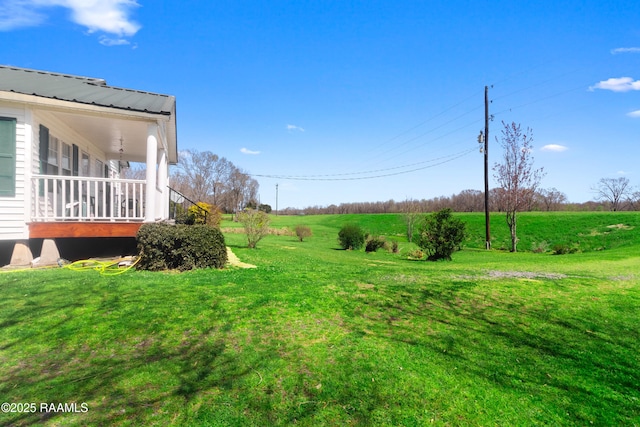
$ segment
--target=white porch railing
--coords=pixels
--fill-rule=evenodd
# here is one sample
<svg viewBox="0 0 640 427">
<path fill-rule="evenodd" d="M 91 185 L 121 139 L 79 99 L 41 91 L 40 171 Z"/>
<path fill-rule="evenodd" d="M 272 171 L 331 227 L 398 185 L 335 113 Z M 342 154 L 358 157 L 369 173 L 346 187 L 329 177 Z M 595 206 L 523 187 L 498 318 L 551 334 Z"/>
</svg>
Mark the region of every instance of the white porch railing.
<svg viewBox="0 0 640 427">
<path fill-rule="evenodd" d="M 141 221 L 145 219 L 145 198 L 146 184 L 145 180 L 100 178 L 44 175 L 34 175 L 32 179 L 32 221 L 94 220 L 107 221 Z"/>
</svg>

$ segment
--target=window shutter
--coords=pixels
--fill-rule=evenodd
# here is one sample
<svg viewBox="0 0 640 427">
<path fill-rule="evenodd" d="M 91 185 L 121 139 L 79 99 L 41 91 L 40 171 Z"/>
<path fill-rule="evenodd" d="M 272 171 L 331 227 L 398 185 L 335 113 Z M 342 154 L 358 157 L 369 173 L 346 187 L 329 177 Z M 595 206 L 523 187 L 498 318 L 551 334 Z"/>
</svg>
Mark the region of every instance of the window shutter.
<svg viewBox="0 0 640 427">
<path fill-rule="evenodd" d="M 0 117 L 0 197 L 15 197 L 16 168 L 16 119 Z"/>
<path fill-rule="evenodd" d="M 72 175 L 74 176 L 78 176 L 79 172 L 79 150 L 77 145 L 73 144 L 72 147 Z"/>
<path fill-rule="evenodd" d="M 40 174 L 46 174 L 47 168 L 48 155 L 49 141 L 49 129 L 43 125 L 40 125 L 39 140 L 39 148 L 40 170 Z"/>
</svg>

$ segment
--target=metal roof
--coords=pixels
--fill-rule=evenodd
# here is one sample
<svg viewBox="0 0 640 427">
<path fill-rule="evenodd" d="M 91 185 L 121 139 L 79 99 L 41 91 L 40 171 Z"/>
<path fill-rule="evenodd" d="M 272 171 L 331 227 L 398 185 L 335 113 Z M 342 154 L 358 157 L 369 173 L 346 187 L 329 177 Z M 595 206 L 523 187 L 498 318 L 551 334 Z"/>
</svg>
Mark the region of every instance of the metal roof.
<svg viewBox="0 0 640 427">
<path fill-rule="evenodd" d="M 171 96 L 115 87 L 108 86 L 105 80 L 50 72 L 27 69 L 0 65 L 0 90 L 17 93 L 53 99 L 125 110 L 165 115 L 171 115 L 175 110 L 175 97 Z"/>
</svg>

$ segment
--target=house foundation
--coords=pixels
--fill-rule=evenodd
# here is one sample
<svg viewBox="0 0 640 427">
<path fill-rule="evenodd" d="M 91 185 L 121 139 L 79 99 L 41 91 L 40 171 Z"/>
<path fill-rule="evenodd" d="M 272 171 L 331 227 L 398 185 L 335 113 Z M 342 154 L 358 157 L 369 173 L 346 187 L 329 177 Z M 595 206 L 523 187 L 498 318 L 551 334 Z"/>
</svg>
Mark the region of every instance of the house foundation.
<svg viewBox="0 0 640 427">
<path fill-rule="evenodd" d="M 15 242 L 12 253 L 9 265 L 12 266 L 30 266 L 34 258 L 31 250 L 29 246 L 29 240 L 20 240 Z"/>
</svg>

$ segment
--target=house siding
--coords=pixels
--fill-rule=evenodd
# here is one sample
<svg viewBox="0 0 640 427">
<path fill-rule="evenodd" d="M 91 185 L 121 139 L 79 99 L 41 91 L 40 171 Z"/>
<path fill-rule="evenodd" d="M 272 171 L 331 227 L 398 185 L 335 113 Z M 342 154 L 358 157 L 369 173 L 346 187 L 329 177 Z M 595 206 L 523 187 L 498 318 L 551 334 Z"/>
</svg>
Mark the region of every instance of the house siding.
<svg viewBox="0 0 640 427">
<path fill-rule="evenodd" d="M 25 216 L 24 214 L 25 206 L 28 202 L 26 192 L 29 187 L 26 182 L 25 173 L 27 165 L 28 148 L 26 142 L 29 126 L 25 123 L 26 113 L 25 109 L 18 106 L 14 107 L 10 106 L 0 106 L 0 116 L 14 118 L 16 119 L 16 171 L 15 194 L 13 197 L 0 197 L 0 240 L 19 240 L 28 238 L 28 229 L 25 223 Z"/>
</svg>

